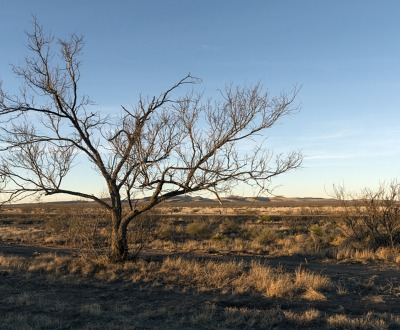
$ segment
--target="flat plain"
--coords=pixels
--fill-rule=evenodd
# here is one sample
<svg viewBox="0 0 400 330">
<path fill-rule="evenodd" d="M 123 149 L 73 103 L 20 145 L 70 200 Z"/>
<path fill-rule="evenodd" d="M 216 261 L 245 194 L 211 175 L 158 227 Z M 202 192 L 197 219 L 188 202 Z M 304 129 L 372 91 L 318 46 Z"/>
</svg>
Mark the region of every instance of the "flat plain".
<svg viewBox="0 0 400 330">
<path fill-rule="evenodd" d="M 108 215 L 91 203 L 66 203 L 25 204 L 2 207 L 0 214 L 0 329 L 7 329 L 177 329 L 400 329 L 400 254 L 398 248 L 386 246 L 373 247 L 345 235 L 339 207 L 335 200 L 268 198 L 250 199 L 236 197 L 225 200 L 222 205 L 210 200 L 190 198 L 175 200 L 160 206 L 152 213 L 142 217 L 130 227 L 130 236 L 132 259 L 122 263 L 112 263 L 107 259 Z"/>
</svg>

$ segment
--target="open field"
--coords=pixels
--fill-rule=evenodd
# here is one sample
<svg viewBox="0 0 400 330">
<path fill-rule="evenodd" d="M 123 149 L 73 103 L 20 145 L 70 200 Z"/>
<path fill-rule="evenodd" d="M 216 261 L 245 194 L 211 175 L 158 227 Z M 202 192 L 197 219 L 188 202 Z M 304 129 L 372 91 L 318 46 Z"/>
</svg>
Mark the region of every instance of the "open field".
<svg viewBox="0 0 400 330">
<path fill-rule="evenodd" d="M 91 203 L 18 205 L 2 208 L 0 217 L 0 329 L 149 329 L 153 328 L 210 329 L 400 329 L 400 251 L 387 246 L 373 247 L 343 236 L 339 208 L 333 201 L 319 200 L 244 200 L 239 198 L 228 202 L 224 206 L 205 200 L 174 201 L 161 207 L 154 213 L 142 218 L 137 225 L 131 227 L 132 253 L 141 250 L 136 260 L 117 264 L 107 261 L 108 218 L 106 214 Z"/>
</svg>

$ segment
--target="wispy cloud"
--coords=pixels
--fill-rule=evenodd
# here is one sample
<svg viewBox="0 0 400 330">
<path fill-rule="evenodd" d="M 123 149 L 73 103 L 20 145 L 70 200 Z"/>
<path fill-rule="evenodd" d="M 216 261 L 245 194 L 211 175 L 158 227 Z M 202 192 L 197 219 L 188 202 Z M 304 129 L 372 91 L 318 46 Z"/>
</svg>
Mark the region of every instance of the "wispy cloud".
<svg viewBox="0 0 400 330">
<path fill-rule="evenodd" d="M 218 46 L 207 44 L 204 44 L 200 45 L 199 49 L 203 51 L 219 51 L 221 48 Z"/>
<path fill-rule="evenodd" d="M 300 139 L 304 140 L 311 141 L 330 140 L 346 138 L 357 135 L 359 131 L 351 129 L 344 129 L 338 131 L 319 135 L 311 136 L 305 136 Z"/>
<path fill-rule="evenodd" d="M 324 152 L 324 153 L 306 156 L 305 157 L 306 160 L 316 161 L 335 160 L 353 160 L 360 159 L 377 158 L 381 158 L 395 156 L 400 154 L 400 150 L 392 149 L 382 150 L 379 151 L 375 150 L 371 151 L 351 152 L 351 151 L 340 153 L 332 153 Z"/>
</svg>

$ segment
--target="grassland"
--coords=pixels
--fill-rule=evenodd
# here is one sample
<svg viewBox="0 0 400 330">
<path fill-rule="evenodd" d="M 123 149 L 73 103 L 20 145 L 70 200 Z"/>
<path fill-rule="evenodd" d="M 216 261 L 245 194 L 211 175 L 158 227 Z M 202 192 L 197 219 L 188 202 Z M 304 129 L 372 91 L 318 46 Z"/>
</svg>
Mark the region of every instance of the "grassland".
<svg viewBox="0 0 400 330">
<path fill-rule="evenodd" d="M 237 198 L 229 201 L 223 206 L 204 200 L 175 201 L 160 208 L 131 226 L 131 253 L 140 252 L 135 259 L 119 264 L 109 262 L 107 258 L 108 220 L 107 215 L 90 203 L 74 204 L 38 204 L 11 206 L 2 209 L 0 223 L 0 329 L 172 329 L 400 329 L 400 251 L 386 246 L 376 246 L 355 240 L 344 234 L 339 208 L 334 201 L 318 200 L 245 200 Z"/>
</svg>

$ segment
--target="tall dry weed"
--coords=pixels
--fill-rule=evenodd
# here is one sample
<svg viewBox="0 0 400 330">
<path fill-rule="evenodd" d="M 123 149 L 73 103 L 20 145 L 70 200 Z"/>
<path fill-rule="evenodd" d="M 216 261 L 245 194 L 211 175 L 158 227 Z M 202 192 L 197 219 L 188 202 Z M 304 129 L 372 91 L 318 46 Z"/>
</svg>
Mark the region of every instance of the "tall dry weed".
<svg viewBox="0 0 400 330">
<path fill-rule="evenodd" d="M 274 269 L 256 262 L 253 262 L 248 273 L 241 277 L 238 287 L 242 290 L 246 292 L 246 285 L 250 284 L 252 288 L 268 297 L 293 297 L 310 289 L 315 291 L 320 290 L 324 290 L 330 288 L 331 282 L 326 276 L 315 274 L 309 271 L 304 270 L 300 268 L 296 269 L 295 274 L 287 273 L 281 268 L 276 268 Z"/>
</svg>

